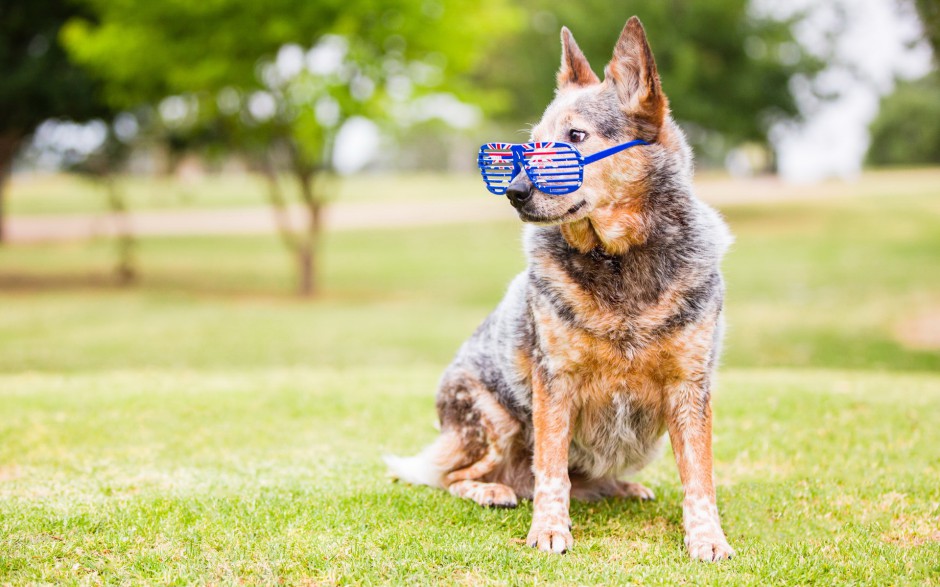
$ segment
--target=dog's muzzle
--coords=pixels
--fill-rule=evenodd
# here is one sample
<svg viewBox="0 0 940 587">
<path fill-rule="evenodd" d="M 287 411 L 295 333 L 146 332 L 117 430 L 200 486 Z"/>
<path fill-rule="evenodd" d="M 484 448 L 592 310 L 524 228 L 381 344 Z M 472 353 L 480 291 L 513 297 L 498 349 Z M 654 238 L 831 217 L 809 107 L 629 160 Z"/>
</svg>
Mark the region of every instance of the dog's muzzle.
<svg viewBox="0 0 940 587">
<path fill-rule="evenodd" d="M 519 209 L 528 201 L 531 199 L 534 190 L 534 186 L 524 172 L 518 175 L 506 189 L 506 194 L 514 208 Z"/>
</svg>

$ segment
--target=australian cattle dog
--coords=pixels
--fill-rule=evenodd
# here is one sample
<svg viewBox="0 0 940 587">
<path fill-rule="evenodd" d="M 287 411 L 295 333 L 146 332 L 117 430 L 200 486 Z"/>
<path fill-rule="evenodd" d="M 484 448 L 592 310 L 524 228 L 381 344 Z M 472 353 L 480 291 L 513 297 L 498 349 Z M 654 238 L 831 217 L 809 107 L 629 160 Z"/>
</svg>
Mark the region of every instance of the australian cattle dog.
<svg viewBox="0 0 940 587">
<path fill-rule="evenodd" d="M 622 480 L 657 458 L 667 431 L 682 481 L 685 541 L 690 557 L 713 562 L 734 555 L 720 524 L 713 479 L 711 394 L 722 335 L 723 282 L 719 264 L 732 239 L 720 215 L 693 195 L 693 156 L 682 132 L 672 118 L 645 32 L 636 16 L 627 21 L 600 81 L 567 28 L 561 29 L 562 53 L 556 96 L 532 131 L 532 142 L 562 141 L 588 156 L 632 140 L 644 143 L 584 167 L 580 187 L 564 195 L 545 193 L 527 172 L 512 173 L 505 193 L 523 221 L 527 268 L 511 282 L 504 299 L 460 349 L 443 376 L 436 396 L 441 435 L 416 457 L 387 459 L 393 474 L 404 481 L 440 487 L 485 506 L 514 507 L 520 498 L 533 499 L 533 519 L 526 543 L 540 551 L 561 553 L 572 547 L 569 498 L 625 497 L 652 500 L 653 492 L 638 483 Z"/>
</svg>

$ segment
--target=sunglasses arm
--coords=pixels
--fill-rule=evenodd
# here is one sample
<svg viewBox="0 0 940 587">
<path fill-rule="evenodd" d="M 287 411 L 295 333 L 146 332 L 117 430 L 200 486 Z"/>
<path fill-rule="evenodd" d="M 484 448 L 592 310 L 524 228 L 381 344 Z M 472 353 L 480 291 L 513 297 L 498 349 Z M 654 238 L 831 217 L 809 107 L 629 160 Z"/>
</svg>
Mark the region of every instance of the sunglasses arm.
<svg viewBox="0 0 940 587">
<path fill-rule="evenodd" d="M 615 154 L 637 145 L 648 145 L 649 143 L 640 139 L 632 141 L 603 150 L 583 158 L 583 164 L 586 165 Z"/>
</svg>

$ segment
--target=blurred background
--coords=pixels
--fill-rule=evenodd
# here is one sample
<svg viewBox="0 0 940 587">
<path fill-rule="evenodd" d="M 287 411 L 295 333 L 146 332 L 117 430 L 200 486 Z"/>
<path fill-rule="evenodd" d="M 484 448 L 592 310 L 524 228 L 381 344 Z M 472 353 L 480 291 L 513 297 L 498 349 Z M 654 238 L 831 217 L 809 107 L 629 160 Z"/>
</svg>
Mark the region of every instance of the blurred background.
<svg viewBox="0 0 940 587">
<path fill-rule="evenodd" d="M 569 26 L 597 72 L 602 71 L 625 19 L 637 13 L 646 27 L 674 113 L 696 150 L 698 193 L 725 213 L 740 239 L 728 260 L 730 329 L 727 364 L 734 366 L 822 366 L 921 369 L 940 368 L 940 222 L 940 77 L 936 72 L 940 11 L 935 0 L 710 0 L 550 2 L 546 0 L 329 0 L 215 1 L 7 0 L 0 7 L 0 295 L 0 370 L 67 370 L 95 367 L 443 363 L 501 296 L 508 279 L 523 267 L 517 223 L 508 204 L 485 191 L 474 166 L 477 145 L 492 140 L 523 141 L 553 94 L 561 24 Z"/>
<path fill-rule="evenodd" d="M 628 583 L 935 584 L 940 533 L 940 166 L 940 3 L 934 0 L 76 0 L 1 0 L 0 5 L 0 584 L 337 584 Z M 725 260 L 727 329 L 715 414 L 715 463 L 722 517 L 741 560 L 719 567 L 682 564 L 681 484 L 668 456 L 640 473 L 661 499 L 649 505 L 615 501 L 575 506 L 577 549 L 555 563 L 521 548 L 531 510 L 485 511 L 441 493 L 389 483 L 378 455 L 414 453 L 434 437 L 434 385 L 458 347 L 500 300 L 511 278 L 524 268 L 519 222 L 506 200 L 486 192 L 474 163 L 481 142 L 523 141 L 553 95 L 561 25 L 568 26 L 600 74 L 624 23 L 634 13 L 644 21 L 675 116 L 696 149 L 696 193 L 722 211 L 737 239 Z"/>
</svg>

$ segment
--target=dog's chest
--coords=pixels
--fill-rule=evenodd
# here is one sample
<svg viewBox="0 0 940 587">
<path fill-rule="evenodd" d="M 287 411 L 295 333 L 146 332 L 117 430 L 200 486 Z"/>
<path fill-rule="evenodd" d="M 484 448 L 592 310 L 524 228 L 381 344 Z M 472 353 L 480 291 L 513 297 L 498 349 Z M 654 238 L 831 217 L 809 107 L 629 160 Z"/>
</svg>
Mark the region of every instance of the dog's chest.
<svg viewBox="0 0 940 587">
<path fill-rule="evenodd" d="M 654 382 L 637 378 L 616 378 L 608 375 L 583 382 L 574 390 L 578 403 L 569 460 L 571 468 L 591 478 L 598 478 L 621 475 L 641 469 L 658 454 L 665 428 L 661 405 L 661 390 Z"/>
<path fill-rule="evenodd" d="M 532 285 L 538 305 L 558 318 L 560 328 L 586 332 L 597 337 L 617 342 L 626 358 L 654 339 L 660 327 L 681 310 L 682 292 L 689 285 L 679 271 L 679 263 L 664 251 L 653 247 L 632 250 L 624 255 L 613 257 L 595 251 L 588 254 L 578 254 L 558 243 L 552 242 L 533 251 L 530 268 Z"/>
<path fill-rule="evenodd" d="M 557 304 L 544 300 L 533 307 L 543 363 L 565 386 L 572 397 L 575 416 L 569 460 L 572 470 L 591 478 L 618 476 L 642 468 L 658 455 L 665 429 L 666 380 L 675 361 L 668 348 L 659 338 L 648 334 L 656 326 L 643 321 L 644 312 L 621 312 L 615 307 L 590 307 L 583 303 L 578 324 L 557 312 Z M 616 336 L 605 336 L 604 328 L 615 330 Z M 596 327 L 586 329 L 585 323 Z"/>
<path fill-rule="evenodd" d="M 561 355 L 555 355 L 554 367 L 559 375 L 567 380 L 567 388 L 573 402 L 575 417 L 572 438 L 570 461 L 572 468 L 591 478 L 597 478 L 621 475 L 642 468 L 656 456 L 665 430 L 666 395 L 665 372 L 673 362 L 670 356 L 659 349 L 641 351 L 631 360 L 624 360 L 615 344 L 588 336 L 568 334 L 567 345 L 560 345 Z M 567 358 L 564 353 L 574 350 Z"/>
<path fill-rule="evenodd" d="M 615 257 L 599 254 L 575 254 L 549 232 L 530 252 L 531 309 L 535 324 L 535 336 L 541 362 L 551 376 L 562 381 L 574 400 L 576 415 L 569 458 L 572 469 L 592 478 L 620 475 L 643 467 L 658 455 L 664 433 L 668 384 L 682 368 L 681 347 L 672 344 L 675 334 L 683 325 L 701 318 L 699 303 L 687 294 L 695 277 L 677 255 L 677 249 L 649 246 Z M 712 283 L 702 293 L 711 297 Z"/>
</svg>

